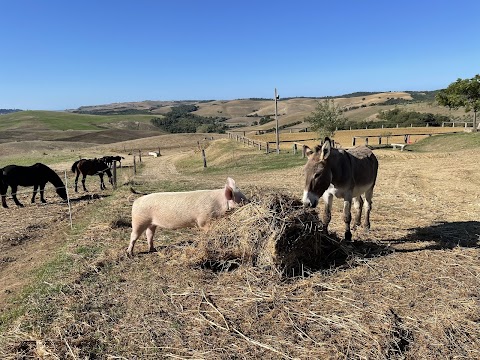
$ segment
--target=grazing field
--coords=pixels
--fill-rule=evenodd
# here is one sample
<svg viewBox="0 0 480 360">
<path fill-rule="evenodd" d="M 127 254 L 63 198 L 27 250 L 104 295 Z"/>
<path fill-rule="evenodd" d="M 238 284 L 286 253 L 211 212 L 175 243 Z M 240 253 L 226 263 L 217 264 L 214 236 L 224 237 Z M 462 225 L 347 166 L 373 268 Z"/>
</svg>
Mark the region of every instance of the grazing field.
<svg viewBox="0 0 480 360">
<path fill-rule="evenodd" d="M 309 359 L 329 359 L 362 358 L 375 359 L 480 358 L 480 247 L 480 194 L 480 159 L 479 134 L 436 135 L 412 146 L 412 151 L 375 150 L 380 166 L 373 201 L 370 232 L 355 229 L 351 245 L 337 241 L 343 232 L 342 201 L 334 200 L 331 227 L 335 258 L 321 270 L 305 269 L 294 276 L 285 276 L 276 267 L 260 266 L 246 256 L 229 259 L 229 267 L 214 266 L 205 257 L 211 240 L 245 229 L 252 233 L 252 239 L 275 235 L 281 227 L 269 225 L 270 215 L 262 213 L 245 218 L 239 209 L 224 220 L 233 230 L 228 234 L 221 233 L 226 229 L 214 227 L 206 235 L 195 229 L 156 232 L 157 253 L 146 253 L 146 241 L 137 241 L 135 258 L 128 258 L 124 253 L 129 241 L 131 203 L 137 197 L 129 191 L 130 185 L 141 191 L 175 191 L 222 187 L 227 176 L 233 177 L 244 193 L 255 201 L 243 210 L 254 211 L 271 192 L 299 199 L 303 191 L 303 159 L 290 153 L 266 154 L 222 138 L 202 142 L 209 165 L 204 170 L 197 142 L 203 140 L 191 135 L 168 136 L 90 147 L 87 152 L 120 151 L 125 148 L 155 148 L 160 140 L 165 153 L 159 158 L 145 157 L 138 174 L 133 176 L 130 156 L 118 190 L 98 191 L 98 178 L 87 178 L 92 192 L 72 194 L 72 230 L 69 224 L 68 207 L 51 193 L 47 193 L 48 205 L 32 204 L 17 209 L 9 198 L 10 209 L 1 209 L 0 246 L 2 253 L 0 260 L 0 355 L 1 359 L 46 358 Z M 51 165 L 59 171 L 69 166 L 68 158 Z M 255 224 L 266 221 L 260 229 L 255 234 Z M 352 138 L 338 142 L 350 144 Z"/>
</svg>

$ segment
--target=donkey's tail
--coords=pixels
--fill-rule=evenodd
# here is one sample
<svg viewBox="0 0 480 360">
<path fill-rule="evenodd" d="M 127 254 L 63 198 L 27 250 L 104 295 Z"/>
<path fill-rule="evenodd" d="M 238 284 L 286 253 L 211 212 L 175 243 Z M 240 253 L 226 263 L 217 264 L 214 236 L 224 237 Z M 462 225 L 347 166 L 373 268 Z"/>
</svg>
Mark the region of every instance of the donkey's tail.
<svg viewBox="0 0 480 360">
<path fill-rule="evenodd" d="M 74 174 L 76 172 L 77 168 L 77 164 L 78 164 L 80 160 L 78 160 L 74 162 L 71 168 L 71 170 Z"/>
</svg>

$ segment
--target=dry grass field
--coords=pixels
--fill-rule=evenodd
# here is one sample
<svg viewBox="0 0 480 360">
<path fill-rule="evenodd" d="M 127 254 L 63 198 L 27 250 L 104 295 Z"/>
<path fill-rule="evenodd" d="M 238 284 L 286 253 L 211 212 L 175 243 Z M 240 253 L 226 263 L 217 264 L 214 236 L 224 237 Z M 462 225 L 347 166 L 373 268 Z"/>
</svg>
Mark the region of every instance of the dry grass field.
<svg viewBox="0 0 480 360">
<path fill-rule="evenodd" d="M 88 153 L 115 151 L 127 156 L 118 190 L 98 191 L 98 178 L 86 178 L 91 193 L 72 194 L 73 228 L 69 225 L 68 207 L 47 191 L 48 205 L 31 204 L 18 208 L 8 199 L 9 209 L 1 209 L 0 255 L 0 358 L 86 359 L 397 359 L 480 358 L 480 192 L 480 154 L 477 147 L 460 150 L 447 138 L 431 152 L 427 146 L 422 151 L 374 150 L 380 162 L 369 233 L 360 228 L 353 232 L 354 243 L 346 244 L 339 239 L 342 233 L 342 201 L 334 200 L 329 253 L 323 266 L 287 276 L 274 266 L 261 266 L 245 255 L 226 260 L 223 267 L 210 259 L 212 239 L 240 236 L 248 230 L 254 239 L 275 235 L 283 229 L 268 223 L 272 218 L 262 201 L 272 194 L 300 198 L 303 188 L 302 159 L 289 153 L 267 155 L 229 140 L 216 138 L 212 141 L 186 135 L 165 135 L 151 138 L 88 148 Z M 131 203 L 137 197 L 129 192 L 130 185 L 147 192 L 222 187 L 227 176 L 232 176 L 245 194 L 255 201 L 220 221 L 206 235 L 195 229 L 156 232 L 156 253 L 147 253 L 145 240 L 137 242 L 135 258 L 124 255 L 129 240 Z M 159 158 L 145 157 L 136 177 L 131 171 L 131 157 L 122 150 L 132 148 L 155 149 L 160 141 L 163 155 Z M 203 170 L 198 141 L 205 148 L 210 167 Z M 69 158 L 51 165 L 60 171 L 68 166 Z M 478 135 L 464 134 L 470 138 L 478 142 Z M 294 205 L 285 203 L 283 211 Z"/>
<path fill-rule="evenodd" d="M 365 137 L 370 137 L 368 144 L 373 146 L 378 145 L 378 137 L 382 136 L 382 145 L 394 143 L 404 143 L 404 135 L 409 133 L 411 144 L 415 143 L 431 135 L 452 133 L 457 132 L 462 132 L 464 128 L 454 127 L 408 127 L 404 128 L 367 129 L 347 130 L 337 131 L 332 139 L 336 142 L 338 147 L 348 148 L 352 146 L 352 141 L 353 137 L 358 137 L 356 145 L 365 145 Z M 291 150 L 292 146 L 292 142 L 297 142 L 304 143 L 310 146 L 318 144 L 318 140 L 312 140 L 317 137 L 316 133 L 308 132 L 300 133 L 279 133 L 281 149 L 286 150 Z M 249 138 L 265 142 L 276 142 L 276 137 L 275 133 L 270 133 L 257 135 L 251 133 L 246 135 Z"/>
</svg>

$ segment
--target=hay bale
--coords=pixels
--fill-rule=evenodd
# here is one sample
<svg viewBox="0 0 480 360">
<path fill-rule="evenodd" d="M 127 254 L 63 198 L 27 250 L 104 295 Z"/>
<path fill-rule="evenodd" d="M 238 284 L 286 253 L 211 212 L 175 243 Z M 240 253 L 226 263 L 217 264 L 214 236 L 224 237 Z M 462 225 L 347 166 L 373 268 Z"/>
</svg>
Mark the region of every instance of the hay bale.
<svg viewBox="0 0 480 360">
<path fill-rule="evenodd" d="M 214 222 L 211 228 L 205 235 L 201 236 L 196 262 L 206 267 L 216 270 L 228 270 L 243 264 L 276 269 L 284 274 L 293 275 L 323 268 L 330 268 L 332 261 L 332 245 L 337 251 L 340 243 L 336 238 L 324 235 L 321 231 L 323 227 L 316 210 L 304 208 L 300 200 L 289 195 L 270 191 L 256 191 L 256 195 L 250 203 L 236 210 L 229 215 Z"/>
</svg>

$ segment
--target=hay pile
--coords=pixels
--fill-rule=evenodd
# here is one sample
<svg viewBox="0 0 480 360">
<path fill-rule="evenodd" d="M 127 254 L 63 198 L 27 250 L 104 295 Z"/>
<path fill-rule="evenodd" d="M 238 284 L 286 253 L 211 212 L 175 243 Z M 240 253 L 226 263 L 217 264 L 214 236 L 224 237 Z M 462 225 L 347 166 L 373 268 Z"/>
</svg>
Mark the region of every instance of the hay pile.
<svg viewBox="0 0 480 360">
<path fill-rule="evenodd" d="M 289 195 L 259 190 L 250 203 L 236 210 L 229 215 L 214 222 L 211 229 L 200 239 L 198 257 L 196 263 L 215 270 L 231 270 L 242 264 L 277 270 L 286 275 L 295 275 L 304 274 L 314 270 L 328 268 L 334 264 L 339 254 L 343 262 L 347 256 L 345 251 L 336 251 L 342 248 L 339 240 L 331 236 L 327 236 L 322 233 L 322 224 L 315 209 L 305 209 L 300 200 Z"/>
</svg>

